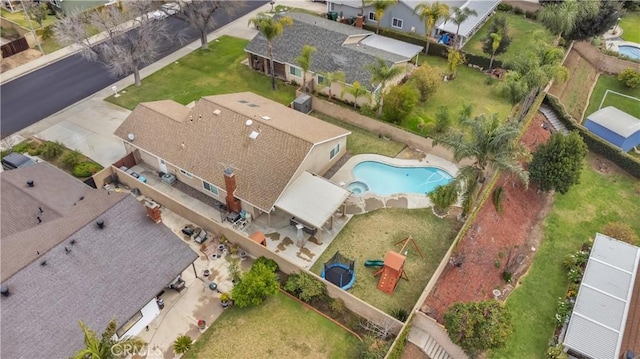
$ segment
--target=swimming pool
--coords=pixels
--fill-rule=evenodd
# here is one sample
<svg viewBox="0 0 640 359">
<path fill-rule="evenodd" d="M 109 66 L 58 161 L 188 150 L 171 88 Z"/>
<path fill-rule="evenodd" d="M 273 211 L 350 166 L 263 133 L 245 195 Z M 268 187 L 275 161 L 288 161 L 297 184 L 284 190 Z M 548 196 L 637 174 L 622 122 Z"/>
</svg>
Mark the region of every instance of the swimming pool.
<svg viewBox="0 0 640 359">
<path fill-rule="evenodd" d="M 618 46 L 618 54 L 623 55 L 633 59 L 639 59 L 640 61 L 640 48 L 635 46 L 629 45 L 620 45 L 622 46 Z"/>
<path fill-rule="evenodd" d="M 356 180 L 349 185 L 349 189 L 356 195 L 369 191 L 381 195 L 389 195 L 399 193 L 410 193 L 423 195 L 432 191 L 439 186 L 449 183 L 453 178 L 450 174 L 438 168 L 426 166 L 424 167 L 398 167 L 374 161 L 365 161 L 354 166 L 352 173 Z"/>
</svg>

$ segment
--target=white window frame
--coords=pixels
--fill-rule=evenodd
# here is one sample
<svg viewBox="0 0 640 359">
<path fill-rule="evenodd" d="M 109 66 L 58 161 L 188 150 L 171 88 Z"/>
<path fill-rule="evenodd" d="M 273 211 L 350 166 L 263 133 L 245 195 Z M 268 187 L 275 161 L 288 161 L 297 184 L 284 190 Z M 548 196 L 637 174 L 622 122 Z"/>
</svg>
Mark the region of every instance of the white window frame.
<svg viewBox="0 0 640 359">
<path fill-rule="evenodd" d="M 203 189 L 217 196 L 219 196 L 219 192 L 217 187 L 214 185 L 202 179 Z"/>
<path fill-rule="evenodd" d="M 324 85 L 325 77 L 323 76 L 318 74 L 317 77 L 317 83 L 322 85 L 323 83 Z"/>
<path fill-rule="evenodd" d="M 368 17 L 367 17 L 369 21 L 372 21 L 377 22 L 377 20 L 375 18 L 375 12 L 371 12 L 371 10 L 368 14 Z"/>
<path fill-rule="evenodd" d="M 331 160 L 337 156 L 340 152 L 340 144 L 339 142 L 336 146 L 331 149 L 330 154 L 330 160 Z"/>
<path fill-rule="evenodd" d="M 298 78 L 302 78 L 302 69 L 298 67 L 291 65 L 289 67 L 289 74 L 293 76 Z M 300 75 L 296 74 L 296 70 L 300 72 Z"/>
<path fill-rule="evenodd" d="M 393 17 L 392 20 L 391 25 L 393 28 L 402 29 L 403 27 L 403 19 Z M 394 25 L 394 22 L 398 22 L 401 24 L 398 26 Z"/>
<path fill-rule="evenodd" d="M 189 172 L 183 169 L 181 169 L 179 170 L 181 174 L 188 178 L 192 179 L 194 175 Z"/>
</svg>

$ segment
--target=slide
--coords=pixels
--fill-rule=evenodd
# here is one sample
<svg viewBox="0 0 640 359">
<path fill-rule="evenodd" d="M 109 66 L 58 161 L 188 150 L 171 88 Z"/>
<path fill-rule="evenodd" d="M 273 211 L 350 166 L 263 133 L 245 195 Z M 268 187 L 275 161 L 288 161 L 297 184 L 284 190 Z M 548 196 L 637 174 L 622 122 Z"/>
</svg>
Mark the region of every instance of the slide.
<svg viewBox="0 0 640 359">
<path fill-rule="evenodd" d="M 381 267 L 384 265 L 384 261 L 382 260 L 366 260 L 364 263 L 365 267 Z"/>
</svg>

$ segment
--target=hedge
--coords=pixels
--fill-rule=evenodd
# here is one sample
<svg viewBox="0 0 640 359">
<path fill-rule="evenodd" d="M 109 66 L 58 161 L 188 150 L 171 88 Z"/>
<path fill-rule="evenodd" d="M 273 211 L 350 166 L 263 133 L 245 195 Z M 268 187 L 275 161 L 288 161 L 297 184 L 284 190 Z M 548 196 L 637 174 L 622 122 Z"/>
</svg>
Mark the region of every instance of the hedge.
<svg viewBox="0 0 640 359">
<path fill-rule="evenodd" d="M 636 178 L 640 178 L 640 161 L 625 153 L 596 136 L 583 126 L 579 125 L 566 111 L 559 99 L 552 95 L 547 94 L 545 98 L 544 102 L 556 112 L 560 121 L 571 130 L 577 130 L 580 134 L 590 150 L 595 152 L 610 160 L 627 172 Z"/>
<path fill-rule="evenodd" d="M 421 46 L 425 46 L 426 41 L 424 37 L 413 33 L 401 32 L 384 28 L 379 28 L 380 35 L 406 42 Z M 482 56 L 471 54 L 464 51 L 460 50 L 465 56 L 467 60 L 467 64 L 485 69 L 489 69 L 490 58 Z M 429 47 L 428 55 L 439 56 L 447 59 L 447 53 L 449 46 L 437 43 L 431 43 Z M 364 29 L 375 32 L 376 28 L 370 25 L 364 24 Z M 494 60 L 493 67 L 502 67 L 503 63 L 498 60 Z"/>
</svg>

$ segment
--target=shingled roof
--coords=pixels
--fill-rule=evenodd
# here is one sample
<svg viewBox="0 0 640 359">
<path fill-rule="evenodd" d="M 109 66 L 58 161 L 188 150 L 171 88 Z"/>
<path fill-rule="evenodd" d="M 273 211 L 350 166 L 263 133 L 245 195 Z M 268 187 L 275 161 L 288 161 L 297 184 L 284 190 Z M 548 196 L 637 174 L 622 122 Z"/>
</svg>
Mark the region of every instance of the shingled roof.
<svg viewBox="0 0 640 359">
<path fill-rule="evenodd" d="M 267 212 L 271 210 L 275 202 L 287 186 L 314 145 L 348 135 L 348 131 L 252 93 L 246 92 L 204 97 L 197 102 L 194 107 L 179 118 L 171 118 L 163 109 L 167 101 L 140 104 L 121 125 L 116 131 L 116 135 L 127 141 L 130 133 L 136 135 L 133 144 L 221 188 L 225 188 L 223 171 L 227 165 L 234 166 L 238 185 L 235 196 Z M 253 131 L 258 135 L 254 140 L 248 137 Z M 247 126 L 247 120 L 251 120 L 251 124 Z M 170 107 L 176 107 L 174 102 Z"/>
<path fill-rule="evenodd" d="M 367 88 L 371 87 L 370 79 L 371 75 L 366 66 L 375 63 L 376 57 L 383 59 L 390 66 L 395 63 L 407 62 L 410 58 L 370 46 L 364 46 L 356 43 L 344 45 L 347 39 L 352 39 L 356 42 L 357 38 L 362 38 L 376 35 L 372 32 L 323 18 L 302 13 L 292 12 L 285 15 L 293 19 L 293 26 L 285 28 L 281 36 L 277 37 L 273 43 L 273 50 L 274 62 L 296 64 L 295 58 L 299 56 L 303 47 L 310 44 L 318 50 L 313 54 L 310 70 L 315 73 L 341 71 L 345 73 L 347 83 L 351 84 L 358 81 Z M 259 32 L 246 47 L 245 51 L 268 58 L 268 43 L 265 37 Z"/>
</svg>

